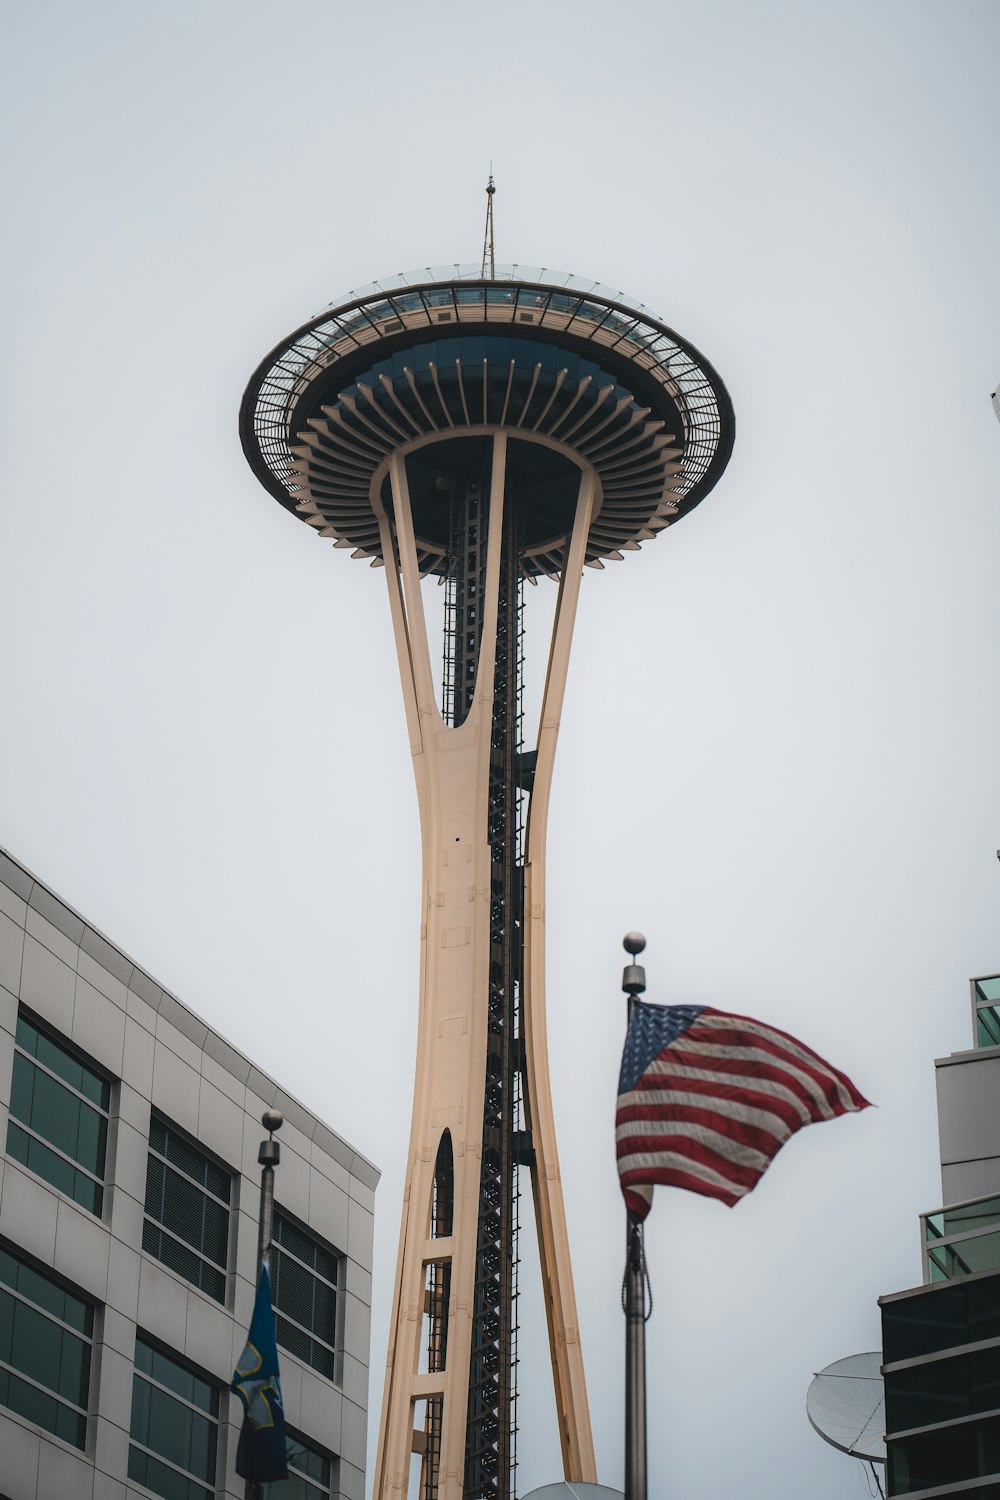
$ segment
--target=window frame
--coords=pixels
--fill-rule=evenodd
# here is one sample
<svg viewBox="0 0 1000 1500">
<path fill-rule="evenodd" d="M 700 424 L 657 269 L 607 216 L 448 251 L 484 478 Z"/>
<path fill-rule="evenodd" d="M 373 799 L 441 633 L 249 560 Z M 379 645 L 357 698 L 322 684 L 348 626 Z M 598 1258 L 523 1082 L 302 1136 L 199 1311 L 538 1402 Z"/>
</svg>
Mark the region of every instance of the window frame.
<svg viewBox="0 0 1000 1500">
<path fill-rule="evenodd" d="M 213 1473 L 210 1479 L 206 1480 L 183 1468 L 172 1459 L 141 1442 L 131 1434 L 131 1412 L 128 1433 L 128 1451 L 134 1446 L 138 1451 L 162 1464 L 185 1479 L 211 1492 L 212 1500 L 218 1492 L 220 1467 L 223 1457 L 222 1386 L 213 1378 L 160 1342 L 139 1329 L 136 1333 L 136 1347 L 141 1344 L 201 1381 L 211 1389 L 214 1397 L 214 1412 L 208 1412 L 138 1367 L 134 1358 L 132 1368 L 132 1400 L 134 1401 L 135 1382 L 139 1380 L 213 1424 L 215 1429 L 215 1447 Z M 158 1495 L 157 1491 L 150 1489 L 143 1481 L 133 1478 L 128 1471 L 128 1452 L 126 1456 L 127 1485 L 134 1485 L 151 1495 Z"/>
<path fill-rule="evenodd" d="M 149 1131 L 146 1142 L 146 1179 L 143 1202 L 143 1227 L 140 1242 L 143 1253 L 217 1305 L 230 1309 L 232 1301 L 235 1228 L 238 1218 L 238 1203 L 236 1186 L 240 1174 L 222 1161 L 154 1106 L 151 1111 Z M 226 1210 L 227 1222 L 225 1264 L 221 1265 L 190 1241 L 184 1240 L 159 1219 L 153 1217 L 146 1209 L 149 1175 L 149 1160 L 152 1155 L 166 1170 L 175 1172 L 183 1181 Z M 197 1181 L 153 1145 L 151 1129 L 156 1122 L 228 1176 L 229 1200 L 227 1204 L 209 1188 Z M 145 1227 L 147 1222 L 223 1277 L 223 1292 L 220 1299 L 147 1248 L 145 1244 Z"/>
<path fill-rule="evenodd" d="M 301 1480 L 308 1486 L 315 1490 L 317 1497 L 327 1500 L 333 1494 L 339 1479 L 338 1468 L 339 1458 L 328 1450 L 319 1446 L 314 1439 L 308 1438 L 297 1430 L 286 1427 L 286 1455 L 293 1446 L 297 1445 L 306 1449 L 329 1464 L 329 1476 L 325 1487 L 311 1475 L 293 1467 L 290 1458 L 288 1460 L 289 1476 Z M 274 1481 L 274 1489 L 270 1483 L 263 1486 L 263 1493 L 267 1500 L 277 1500 L 284 1491 L 277 1488 L 277 1484 L 285 1482 Z"/>
<path fill-rule="evenodd" d="M 277 1203 L 274 1207 L 272 1238 L 270 1250 L 272 1297 L 276 1328 L 276 1341 L 288 1354 L 323 1378 L 338 1386 L 342 1385 L 343 1363 L 343 1270 L 345 1255 Z M 335 1300 L 333 1342 L 305 1325 L 281 1307 L 277 1299 L 278 1287 L 274 1272 L 275 1252 L 286 1257 L 296 1266 L 333 1291 Z M 294 1229 L 308 1238 L 335 1260 L 338 1280 L 333 1283 L 323 1274 L 307 1264 L 277 1239 L 276 1232 L 279 1220 L 285 1220 Z M 332 1354 L 333 1372 L 329 1375 L 283 1343 L 276 1323 L 279 1317 L 284 1319 L 302 1334 L 323 1346 Z"/>
<path fill-rule="evenodd" d="M 61 1075 L 24 1049 L 14 1033 L 14 1057 L 19 1056 L 105 1120 L 103 1177 L 98 1176 L 15 1114 L 12 1107 L 8 1107 L 8 1123 L 4 1153 L 19 1167 L 99 1222 L 105 1221 L 109 1185 L 108 1162 L 113 1152 L 112 1127 L 115 1116 L 115 1093 L 118 1080 L 69 1039 L 25 1005 L 18 1004 L 17 1021 L 22 1019 L 61 1051 L 85 1068 L 108 1089 L 108 1104 L 106 1109 L 89 1098 Z M 10 1148 L 11 1124 L 93 1182 L 100 1192 L 100 1208 L 95 1212 L 14 1154 Z"/>
<path fill-rule="evenodd" d="M 87 1346 L 87 1401 L 82 1406 L 66 1397 L 51 1386 L 47 1386 L 6 1360 L 0 1359 L 0 1368 L 83 1418 L 83 1443 L 78 1444 L 20 1412 L 5 1402 L 0 1402 L 0 1410 L 13 1416 L 77 1453 L 89 1454 L 94 1402 L 94 1353 L 97 1342 L 97 1319 L 100 1306 L 74 1285 L 28 1255 L 10 1241 L 0 1239 L 0 1251 L 81 1304 L 90 1314 L 90 1332 L 82 1332 L 5 1281 L 0 1281 L 0 1297 L 5 1293 Z"/>
</svg>

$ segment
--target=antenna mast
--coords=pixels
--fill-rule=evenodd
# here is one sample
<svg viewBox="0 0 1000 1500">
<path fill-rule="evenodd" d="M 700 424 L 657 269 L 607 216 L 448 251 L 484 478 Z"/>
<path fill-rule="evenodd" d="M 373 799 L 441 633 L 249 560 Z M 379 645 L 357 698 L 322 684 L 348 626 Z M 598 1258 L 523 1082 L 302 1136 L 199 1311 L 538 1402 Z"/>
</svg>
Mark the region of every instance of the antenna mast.
<svg viewBox="0 0 1000 1500">
<path fill-rule="evenodd" d="M 487 205 L 481 273 L 484 279 L 488 276 L 490 280 L 495 279 L 494 226 L 493 213 L 493 197 L 496 191 L 493 178 L 492 165 L 486 190 L 487 198 Z"/>
</svg>

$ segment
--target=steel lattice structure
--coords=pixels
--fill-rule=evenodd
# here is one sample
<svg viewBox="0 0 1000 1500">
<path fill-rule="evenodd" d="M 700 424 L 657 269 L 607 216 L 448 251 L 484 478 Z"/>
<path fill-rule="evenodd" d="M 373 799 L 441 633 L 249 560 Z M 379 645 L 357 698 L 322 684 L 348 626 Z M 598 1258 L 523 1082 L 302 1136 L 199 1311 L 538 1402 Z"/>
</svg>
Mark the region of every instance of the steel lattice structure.
<svg viewBox="0 0 1000 1500">
<path fill-rule="evenodd" d="M 377 1500 L 413 1495 L 410 1473 L 418 1462 L 420 1500 L 511 1500 L 515 1492 L 519 1173 L 530 1171 L 565 1475 L 570 1481 L 596 1478 L 549 1086 L 544 997 L 545 823 L 581 573 L 637 549 L 692 509 L 718 481 L 732 451 L 733 411 L 721 379 L 695 349 L 644 309 L 595 284 L 538 270 L 453 267 L 374 284 L 311 320 L 271 353 L 252 377 L 240 411 L 246 457 L 266 489 L 322 536 L 385 569 L 421 816 L 423 863 L 420 1006 L 413 1117 L 374 1492 Z M 523 588 L 547 576 L 559 582 L 539 731 L 528 747 L 523 735 Z M 445 586 L 441 703 L 437 701 L 420 581 L 432 574 Z"/>
</svg>

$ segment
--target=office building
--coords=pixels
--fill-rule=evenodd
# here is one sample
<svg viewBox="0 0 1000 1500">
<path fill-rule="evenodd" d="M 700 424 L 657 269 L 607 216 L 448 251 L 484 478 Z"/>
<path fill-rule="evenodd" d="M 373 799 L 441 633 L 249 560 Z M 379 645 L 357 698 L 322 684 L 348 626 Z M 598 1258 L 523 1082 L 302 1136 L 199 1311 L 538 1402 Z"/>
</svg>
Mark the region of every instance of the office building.
<svg viewBox="0 0 1000 1500">
<path fill-rule="evenodd" d="M 234 1466 L 242 1408 L 227 1388 L 250 1323 L 256 1278 L 262 1112 L 275 1107 L 284 1117 L 276 1179 L 272 1281 L 289 1445 L 290 1478 L 274 1491 L 285 1500 L 364 1500 L 373 1206 L 378 1171 L 363 1157 L 9 856 L 0 853 L 0 1408 L 0 1497 L 4 1500 L 208 1500 L 245 1496 Z"/>
<path fill-rule="evenodd" d="M 1000 1500 L 1000 974 L 971 980 L 973 1048 L 936 1061 L 936 1074 L 943 1206 L 920 1217 L 924 1285 L 881 1298 L 886 1412 L 888 1494 L 918 1500 L 941 1500 L 952 1495 L 967 1500 Z"/>
</svg>

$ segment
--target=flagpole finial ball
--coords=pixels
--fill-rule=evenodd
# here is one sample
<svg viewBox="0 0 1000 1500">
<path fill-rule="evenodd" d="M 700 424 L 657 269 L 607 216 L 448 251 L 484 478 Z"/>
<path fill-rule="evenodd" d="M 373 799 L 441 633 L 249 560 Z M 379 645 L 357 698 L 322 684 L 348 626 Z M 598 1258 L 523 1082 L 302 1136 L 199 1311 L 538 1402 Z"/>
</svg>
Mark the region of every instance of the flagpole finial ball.
<svg viewBox="0 0 1000 1500">
<path fill-rule="evenodd" d="M 646 946 L 646 939 L 642 933 L 635 931 L 631 931 L 623 938 L 623 946 L 626 952 L 632 955 L 636 955 L 642 952 Z"/>
<path fill-rule="evenodd" d="M 262 1123 L 267 1130 L 271 1133 L 280 1129 L 284 1122 L 283 1117 L 279 1111 L 272 1109 L 267 1109 L 262 1116 Z"/>
</svg>

